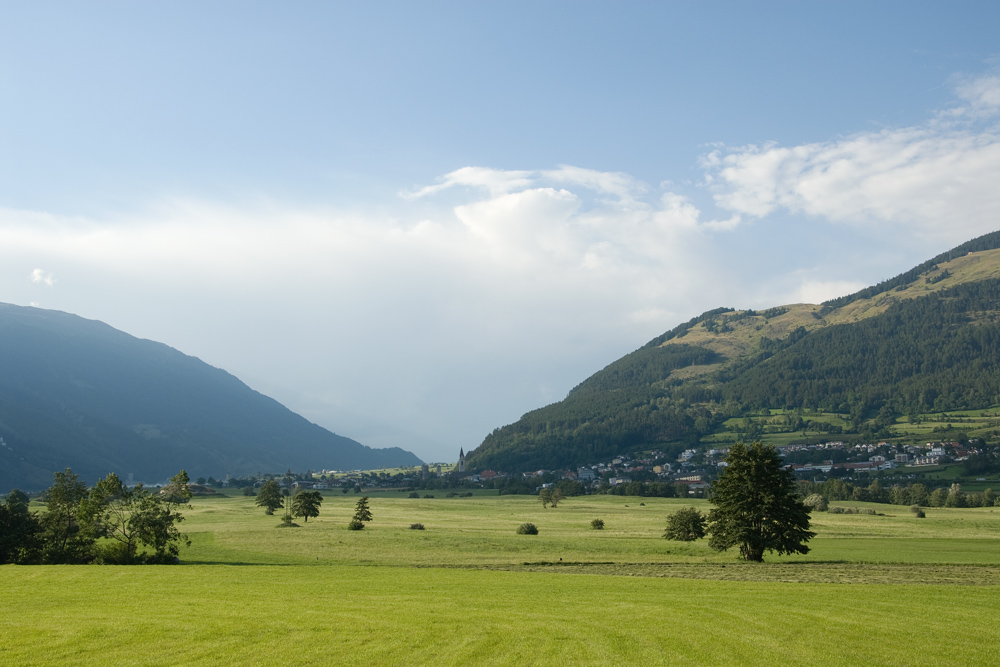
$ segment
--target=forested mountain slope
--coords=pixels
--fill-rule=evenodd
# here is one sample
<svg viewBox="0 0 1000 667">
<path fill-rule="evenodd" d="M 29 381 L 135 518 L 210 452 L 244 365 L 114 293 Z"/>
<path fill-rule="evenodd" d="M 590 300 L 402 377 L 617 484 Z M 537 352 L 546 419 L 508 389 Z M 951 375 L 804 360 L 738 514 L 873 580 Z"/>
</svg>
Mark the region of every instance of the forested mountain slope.
<svg viewBox="0 0 1000 667">
<path fill-rule="evenodd" d="M 372 449 L 309 422 L 272 399 L 252 390 L 232 375 L 160 343 L 135 338 L 104 324 L 61 312 L 0 304 L 0 485 L 0 491 L 16 486 L 26 490 L 48 487 L 54 471 L 70 467 L 90 483 L 111 471 L 148 482 L 161 481 L 185 467 L 192 477 L 252 474 L 258 472 L 330 468 L 349 469 L 418 464 L 419 458 L 401 449 Z"/>
<path fill-rule="evenodd" d="M 720 430 L 723 420 L 771 408 L 800 408 L 838 412 L 849 418 L 853 435 L 869 437 L 879 434 L 896 415 L 991 406 L 1000 403 L 1000 231 L 970 241 L 880 285 L 822 304 L 794 304 L 758 311 L 717 308 L 672 329 L 582 382 L 562 401 L 524 415 L 518 422 L 493 431 L 468 457 L 469 467 L 514 470 L 568 467 L 652 447 L 679 449 L 698 444 L 702 438 Z"/>
</svg>

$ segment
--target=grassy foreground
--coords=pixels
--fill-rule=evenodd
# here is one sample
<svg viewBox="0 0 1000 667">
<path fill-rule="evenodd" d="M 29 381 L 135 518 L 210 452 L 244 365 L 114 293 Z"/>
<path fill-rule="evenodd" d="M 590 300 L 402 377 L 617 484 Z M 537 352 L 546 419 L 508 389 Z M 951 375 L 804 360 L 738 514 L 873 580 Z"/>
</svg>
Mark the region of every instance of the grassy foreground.
<svg viewBox="0 0 1000 667">
<path fill-rule="evenodd" d="M 375 521 L 359 533 L 344 529 L 355 497 L 328 497 L 319 518 L 298 529 L 280 529 L 243 497 L 197 500 L 184 525 L 194 542 L 180 567 L 0 567 L 0 665 L 277 665 L 281 664 L 442 665 L 609 664 L 745 665 L 784 663 L 826 665 L 983 665 L 999 663 L 1000 513 L 993 509 L 931 510 L 919 521 L 902 508 L 871 504 L 886 516 L 814 514 L 813 552 L 802 558 L 771 558 L 763 565 L 741 564 L 730 554 L 714 554 L 701 542 L 683 546 L 660 539 L 667 514 L 686 503 L 671 500 L 610 497 L 573 498 L 548 511 L 526 497 L 430 499 L 372 498 Z M 531 520 L 541 528 L 538 537 L 514 535 L 514 527 Z M 589 520 L 603 517 L 607 530 L 591 531 Z M 424 532 L 407 529 L 416 520 L 428 526 Z"/>
</svg>

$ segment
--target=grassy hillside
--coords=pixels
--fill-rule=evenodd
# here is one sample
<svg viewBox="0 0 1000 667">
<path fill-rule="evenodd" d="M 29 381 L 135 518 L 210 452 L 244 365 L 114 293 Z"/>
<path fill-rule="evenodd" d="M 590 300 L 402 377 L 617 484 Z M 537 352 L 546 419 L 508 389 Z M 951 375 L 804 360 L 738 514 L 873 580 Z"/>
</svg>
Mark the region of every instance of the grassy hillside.
<svg viewBox="0 0 1000 667">
<path fill-rule="evenodd" d="M 265 515 L 243 496 L 197 500 L 184 525 L 194 540 L 179 566 L 143 567 L 62 566 L 0 567 L 6 614 L 0 620 L 0 663 L 22 665 L 275 665 L 295 661 L 323 664 L 346 659 L 368 665 L 429 664 L 634 664 L 985 665 L 997 661 L 996 597 L 1000 591 L 1000 512 L 989 509 L 929 509 L 927 519 L 917 520 L 903 507 L 878 515 L 814 515 L 813 552 L 802 558 L 769 558 L 765 564 L 744 564 L 733 554 L 714 554 L 703 543 L 671 543 L 660 538 L 668 513 L 691 503 L 705 510 L 703 501 L 594 496 L 567 499 L 556 509 L 543 509 L 533 498 L 501 497 L 409 499 L 386 493 L 370 501 L 375 518 L 363 532 L 344 528 L 357 499 L 336 494 L 325 499 L 321 516 L 298 529 L 276 529 L 277 517 Z M 540 526 L 538 536 L 516 536 L 514 527 L 525 520 Z M 589 520 L 604 517 L 605 531 L 590 530 Z M 425 531 L 409 530 L 413 521 L 425 523 Z"/>
<path fill-rule="evenodd" d="M 751 416 L 768 409 L 798 409 L 841 414 L 846 420 L 838 432 L 857 437 L 889 437 L 889 427 L 901 416 L 933 411 L 983 409 L 1000 403 L 1000 238 L 1000 231 L 962 245 L 880 285 L 822 304 L 791 304 L 760 311 L 719 308 L 680 325 L 585 380 L 560 402 L 526 414 L 519 421 L 495 430 L 468 456 L 470 467 L 514 470 L 567 467 L 604 460 L 620 453 L 656 448 L 667 450 L 718 441 L 730 418 Z"/>
</svg>

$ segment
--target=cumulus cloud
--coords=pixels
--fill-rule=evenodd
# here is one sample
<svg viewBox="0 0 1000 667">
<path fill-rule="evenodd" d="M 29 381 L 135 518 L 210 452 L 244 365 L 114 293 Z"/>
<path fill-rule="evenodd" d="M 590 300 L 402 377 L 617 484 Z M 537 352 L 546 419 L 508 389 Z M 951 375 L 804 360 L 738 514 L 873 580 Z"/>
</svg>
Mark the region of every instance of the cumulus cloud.
<svg viewBox="0 0 1000 667">
<path fill-rule="evenodd" d="M 773 144 L 712 151 L 702 159 L 706 184 L 712 189 L 717 206 L 736 214 L 761 218 L 779 211 L 824 218 L 840 224 L 886 224 L 930 236 L 967 236 L 995 229 L 1000 208 L 1000 127 L 995 122 L 1000 106 L 1000 77 L 989 76 L 960 82 L 956 93 L 967 104 L 952 109 L 951 117 L 989 117 L 993 123 L 984 128 L 972 122 L 942 122 L 937 117 L 920 126 L 865 132 L 836 140 L 785 147 Z"/>
</svg>

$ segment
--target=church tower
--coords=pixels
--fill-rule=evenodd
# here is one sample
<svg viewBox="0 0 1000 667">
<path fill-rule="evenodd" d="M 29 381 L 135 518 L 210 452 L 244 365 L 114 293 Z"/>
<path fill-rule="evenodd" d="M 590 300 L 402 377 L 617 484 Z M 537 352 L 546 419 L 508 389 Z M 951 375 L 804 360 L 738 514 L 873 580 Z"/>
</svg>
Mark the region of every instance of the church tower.
<svg viewBox="0 0 1000 667">
<path fill-rule="evenodd" d="M 458 463 L 458 473 L 465 473 L 465 457 L 464 453 L 463 448 L 460 448 L 460 453 Z"/>
</svg>

